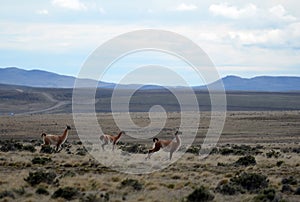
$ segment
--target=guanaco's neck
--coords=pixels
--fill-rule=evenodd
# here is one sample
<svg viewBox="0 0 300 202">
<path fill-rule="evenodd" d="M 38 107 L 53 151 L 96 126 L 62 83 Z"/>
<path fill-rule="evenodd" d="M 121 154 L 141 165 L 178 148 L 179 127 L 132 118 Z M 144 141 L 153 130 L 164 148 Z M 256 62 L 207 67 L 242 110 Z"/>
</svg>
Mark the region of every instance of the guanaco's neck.
<svg viewBox="0 0 300 202">
<path fill-rule="evenodd" d="M 118 140 L 121 136 L 123 133 L 124 132 L 120 132 L 116 137 L 116 140 Z"/>
<path fill-rule="evenodd" d="M 68 134 L 68 130 L 67 127 L 64 131 L 63 135 L 62 136 L 63 139 L 67 138 Z"/>
<path fill-rule="evenodd" d="M 179 144 L 181 141 L 179 137 L 178 134 L 175 134 L 175 135 L 176 140 Z"/>
</svg>

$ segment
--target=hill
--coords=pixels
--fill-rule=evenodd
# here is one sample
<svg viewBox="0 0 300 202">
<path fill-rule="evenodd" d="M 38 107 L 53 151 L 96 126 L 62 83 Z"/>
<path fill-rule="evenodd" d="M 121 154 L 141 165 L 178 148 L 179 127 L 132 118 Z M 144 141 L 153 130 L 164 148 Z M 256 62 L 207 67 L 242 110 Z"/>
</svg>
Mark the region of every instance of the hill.
<svg viewBox="0 0 300 202">
<path fill-rule="evenodd" d="M 243 78 L 235 76 L 228 76 L 222 79 L 226 91 L 255 91 L 276 92 L 281 92 L 300 91 L 300 77 L 294 77 L 280 76 L 276 77 L 268 76 L 262 76 L 251 78 Z M 213 90 L 216 86 L 216 85 L 220 83 L 220 80 L 209 85 Z M 203 85 L 198 88 L 203 88 Z"/>
<path fill-rule="evenodd" d="M 235 76 L 227 76 L 213 83 L 209 84 L 209 88 L 217 90 L 216 87 L 222 80 L 226 91 L 233 91 L 276 92 L 283 92 L 300 91 L 300 77 L 295 77 L 281 76 L 277 77 L 265 76 L 256 77 L 248 79 Z M 73 88 L 76 77 L 61 75 L 45 71 L 37 70 L 25 70 L 14 67 L 10 67 L 8 68 L 0 68 L 0 83 L 5 84 L 49 88 Z M 162 90 L 165 88 L 160 86 L 154 85 L 145 85 L 140 89 L 145 90 Z M 98 87 L 112 89 L 117 85 L 113 83 L 98 82 Z M 129 89 L 136 88 L 139 84 L 132 84 L 128 85 L 118 85 L 122 89 Z M 88 79 L 80 79 L 85 82 L 87 86 L 91 86 L 93 84 L 98 81 Z M 206 86 L 195 86 L 194 89 L 197 90 L 206 90 Z M 179 87 L 175 88 L 184 90 L 184 87 Z"/>
</svg>

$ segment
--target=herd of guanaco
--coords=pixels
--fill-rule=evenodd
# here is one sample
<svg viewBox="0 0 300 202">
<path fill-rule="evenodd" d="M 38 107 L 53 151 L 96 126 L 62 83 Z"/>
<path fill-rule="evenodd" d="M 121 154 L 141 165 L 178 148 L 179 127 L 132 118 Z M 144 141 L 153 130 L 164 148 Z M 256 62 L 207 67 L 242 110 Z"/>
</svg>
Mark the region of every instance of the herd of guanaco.
<svg viewBox="0 0 300 202">
<path fill-rule="evenodd" d="M 151 155 L 156 152 L 157 152 L 161 149 L 165 150 L 166 151 L 170 153 L 169 159 L 171 160 L 174 152 L 177 151 L 180 146 L 181 142 L 181 140 L 178 134 L 177 130 L 174 135 L 175 137 L 175 141 L 171 139 L 165 140 L 161 140 L 155 137 L 153 140 L 154 144 L 152 149 L 149 149 L 147 156 L 145 159 L 150 159 Z M 62 144 L 66 141 L 68 136 L 69 130 L 71 130 L 71 127 L 67 125 L 62 135 L 52 135 L 44 133 L 41 134 L 42 139 L 43 137 L 43 142 L 42 147 L 46 146 L 47 145 L 55 145 L 56 147 L 56 152 L 60 152 L 62 149 Z M 104 146 L 110 144 L 112 144 L 112 150 L 114 150 L 116 145 L 121 137 L 126 132 L 122 131 L 115 136 L 113 135 L 104 134 L 100 136 L 101 146 L 103 151 L 105 151 Z"/>
</svg>

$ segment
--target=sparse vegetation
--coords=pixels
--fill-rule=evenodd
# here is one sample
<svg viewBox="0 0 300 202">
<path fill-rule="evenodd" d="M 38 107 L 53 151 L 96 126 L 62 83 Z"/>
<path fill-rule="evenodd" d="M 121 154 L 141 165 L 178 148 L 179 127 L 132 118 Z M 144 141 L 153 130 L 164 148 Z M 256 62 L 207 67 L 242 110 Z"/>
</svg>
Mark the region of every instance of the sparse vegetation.
<svg viewBox="0 0 300 202">
<path fill-rule="evenodd" d="M 49 192 L 47 191 L 48 190 L 42 187 L 38 187 L 40 188 L 37 188 L 36 193 L 40 195 L 49 195 Z"/>
<path fill-rule="evenodd" d="M 287 178 L 283 178 L 281 182 L 282 184 L 297 185 L 298 182 L 297 179 L 296 179 L 292 176 L 291 176 Z"/>
<path fill-rule="evenodd" d="M 249 156 L 245 156 L 238 159 L 234 164 L 236 166 L 245 166 L 256 165 L 256 161 L 254 156 L 248 155 Z"/>
<path fill-rule="evenodd" d="M 0 192 L 0 199 L 7 197 L 11 197 L 9 198 L 15 199 L 15 197 L 13 193 L 13 192 L 5 190 L 5 191 Z"/>
<path fill-rule="evenodd" d="M 51 154 L 55 152 L 55 149 L 53 148 L 49 145 L 45 145 L 41 147 L 40 153 L 44 153 Z"/>
<path fill-rule="evenodd" d="M 300 187 L 299 187 L 295 190 L 294 194 L 296 195 L 300 195 Z"/>
<path fill-rule="evenodd" d="M 32 159 L 32 163 L 34 164 L 38 164 L 45 165 L 45 164 L 50 162 L 53 160 L 51 158 L 43 157 L 35 157 Z"/>
<path fill-rule="evenodd" d="M 121 187 L 125 187 L 128 186 L 133 188 L 133 189 L 138 191 L 142 189 L 143 187 L 143 185 L 142 184 L 137 181 L 139 180 L 132 179 L 128 179 L 128 178 L 124 180 L 121 182 Z"/>
<path fill-rule="evenodd" d="M 119 147 L 119 148 L 124 151 L 131 153 L 137 153 L 146 154 L 148 152 L 148 148 L 144 145 L 138 144 L 124 144 Z"/>
<path fill-rule="evenodd" d="M 80 193 L 76 188 L 72 187 L 63 187 L 65 188 L 60 188 L 55 191 L 51 197 L 54 198 L 59 198 L 59 197 L 63 198 L 67 200 L 72 200 L 80 197 Z"/>
<path fill-rule="evenodd" d="M 248 145 L 231 145 L 233 146 L 228 146 L 220 148 L 219 147 L 218 153 L 222 155 L 255 155 L 263 153 L 259 150 L 263 147 L 260 146 L 252 147 Z"/>
<path fill-rule="evenodd" d="M 1 149 L 0 147 L 0 151 L 5 152 L 14 151 L 18 151 L 16 150 L 22 151 L 23 147 L 24 146 L 20 143 L 16 142 L 12 140 L 8 141 L 1 142 L 2 144 Z"/>
<path fill-rule="evenodd" d="M 276 166 L 279 167 L 285 162 L 281 160 L 276 162 Z"/>
<path fill-rule="evenodd" d="M 32 145 L 24 145 L 23 148 L 24 151 L 28 151 L 34 153 L 36 150 L 34 146 Z"/>
<path fill-rule="evenodd" d="M 203 186 L 199 186 L 201 187 L 195 189 L 192 193 L 187 196 L 187 201 L 190 202 L 201 202 L 212 201 L 214 199 L 214 195 L 208 190 Z"/>
<path fill-rule="evenodd" d="M 263 175 L 255 173 L 248 173 L 244 172 L 239 175 L 232 178 L 231 178 L 230 182 L 234 185 L 239 186 L 244 189 L 251 192 L 256 192 L 264 188 L 268 187 L 268 182 L 269 184 L 267 177 Z"/>
<path fill-rule="evenodd" d="M 57 175 L 53 172 L 45 172 L 41 170 L 34 172 L 30 172 L 28 177 L 24 179 L 27 182 L 32 186 L 34 186 L 40 184 L 42 182 L 49 184 L 54 184 L 56 176 Z"/>
<path fill-rule="evenodd" d="M 299 148 L 299 138 L 295 135 L 298 130 L 296 123 L 300 120 L 298 112 L 230 112 L 233 116 L 228 120 L 223 136 L 207 158 L 199 160 L 198 152 L 201 147 L 201 139 L 207 127 L 206 122 L 208 116 L 204 115 L 204 124 L 199 131 L 200 135 L 196 137 L 195 143 L 185 155 L 171 165 L 160 170 L 160 162 L 168 164 L 167 155 L 163 150 L 160 154 L 162 158 L 155 156 L 149 161 L 144 161 L 143 148 L 149 149 L 152 145 L 151 139 L 136 143 L 124 138 L 124 143 L 119 142 L 115 152 L 107 151 L 107 161 L 113 160 L 115 162 L 121 158 L 125 160 L 137 157 L 134 169 L 138 169 L 140 165 L 157 166 L 158 172 L 142 175 L 130 175 L 116 171 L 87 155 L 80 155 L 76 152 L 86 152 L 83 148 L 87 141 L 80 142 L 75 132 L 71 133 L 69 141 L 60 153 L 51 154 L 35 152 L 23 149 L 28 145 L 40 150 L 42 144 L 40 135 L 43 131 L 50 131 L 55 134 L 60 133 L 65 124 L 70 122 L 72 115 L 58 114 L 5 117 L 0 117 L 0 122 L 3 138 L 18 137 L 20 140 L 0 140 L 0 159 L 0 201 L 68 201 L 68 196 L 74 201 L 174 201 L 188 201 L 188 197 L 205 195 L 203 190 L 196 192 L 200 182 L 208 193 L 215 196 L 212 201 L 271 201 L 275 202 L 292 201 L 297 201 L 300 191 L 299 156 L 297 152 Z M 118 130 L 111 119 L 111 114 L 102 114 L 97 117 L 101 125 L 108 134 Z M 158 137 L 172 136 L 173 130 L 172 126 L 178 125 L 178 114 L 168 114 L 166 129 Z M 145 123 L 144 114 L 133 113 L 132 118 L 139 123 Z M 284 138 L 280 135 L 284 129 L 289 128 L 289 138 Z M 271 154 L 271 159 L 265 154 L 273 150 L 280 153 L 278 158 Z M 91 141 L 86 149 L 92 148 L 102 152 L 101 147 L 94 148 Z M 187 150 L 184 143 L 176 155 Z M 21 138 L 25 133 L 32 137 Z M 65 190 L 66 186 L 76 190 Z M 47 180 L 54 173 L 55 177 Z M 41 170 L 43 174 L 36 174 Z M 234 132 L 237 128 L 239 133 Z M 242 139 L 244 145 L 240 144 Z M 49 151 L 53 150 L 49 146 Z M 264 118 L 257 121 L 260 117 Z M 256 146 L 258 141 L 260 145 Z M 259 128 L 259 132 L 255 128 Z"/>
<path fill-rule="evenodd" d="M 279 197 L 277 196 L 276 195 L 276 190 L 269 188 L 270 189 L 265 189 L 258 195 L 254 197 L 253 201 L 256 202 L 268 202 L 279 201 Z"/>
<path fill-rule="evenodd" d="M 76 154 L 77 155 L 84 156 L 88 153 L 85 147 L 79 147 L 78 149 L 77 147 Z"/>
<path fill-rule="evenodd" d="M 280 152 L 279 151 L 271 150 L 270 151 L 266 153 L 267 158 L 278 158 L 280 156 Z"/>
</svg>

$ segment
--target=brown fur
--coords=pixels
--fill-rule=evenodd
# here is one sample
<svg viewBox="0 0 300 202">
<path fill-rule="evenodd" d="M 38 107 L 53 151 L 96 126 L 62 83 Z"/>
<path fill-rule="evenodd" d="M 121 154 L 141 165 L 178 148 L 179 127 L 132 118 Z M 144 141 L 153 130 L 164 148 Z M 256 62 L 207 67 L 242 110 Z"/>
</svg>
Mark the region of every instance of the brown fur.
<svg viewBox="0 0 300 202">
<path fill-rule="evenodd" d="M 112 150 L 114 150 L 115 146 L 121 137 L 122 134 L 126 134 L 124 133 L 126 132 L 122 131 L 116 136 L 110 135 L 105 134 L 100 136 L 100 139 L 102 143 L 101 147 L 102 146 L 103 151 L 105 151 L 104 146 L 108 144 L 108 143 L 112 143 L 113 147 L 112 146 Z"/>
<path fill-rule="evenodd" d="M 147 155 L 146 159 L 150 159 L 151 155 L 156 152 L 160 150 L 161 148 L 166 151 L 171 153 L 169 158 L 171 161 L 173 153 L 180 147 L 181 141 L 179 137 L 178 136 L 178 132 L 177 130 L 175 134 L 174 134 L 176 141 L 170 140 L 160 140 L 157 138 L 153 138 L 153 142 L 154 142 L 153 148 L 148 151 L 148 155 Z"/>
<path fill-rule="evenodd" d="M 48 145 L 55 145 L 56 147 L 56 152 L 62 151 L 61 150 L 61 146 L 66 140 L 68 136 L 68 131 L 71 129 L 70 126 L 67 126 L 62 135 L 49 135 L 51 134 L 47 135 L 46 133 L 42 133 L 41 136 L 43 138 L 43 142 L 45 142 L 41 145 L 42 147 Z"/>
</svg>

